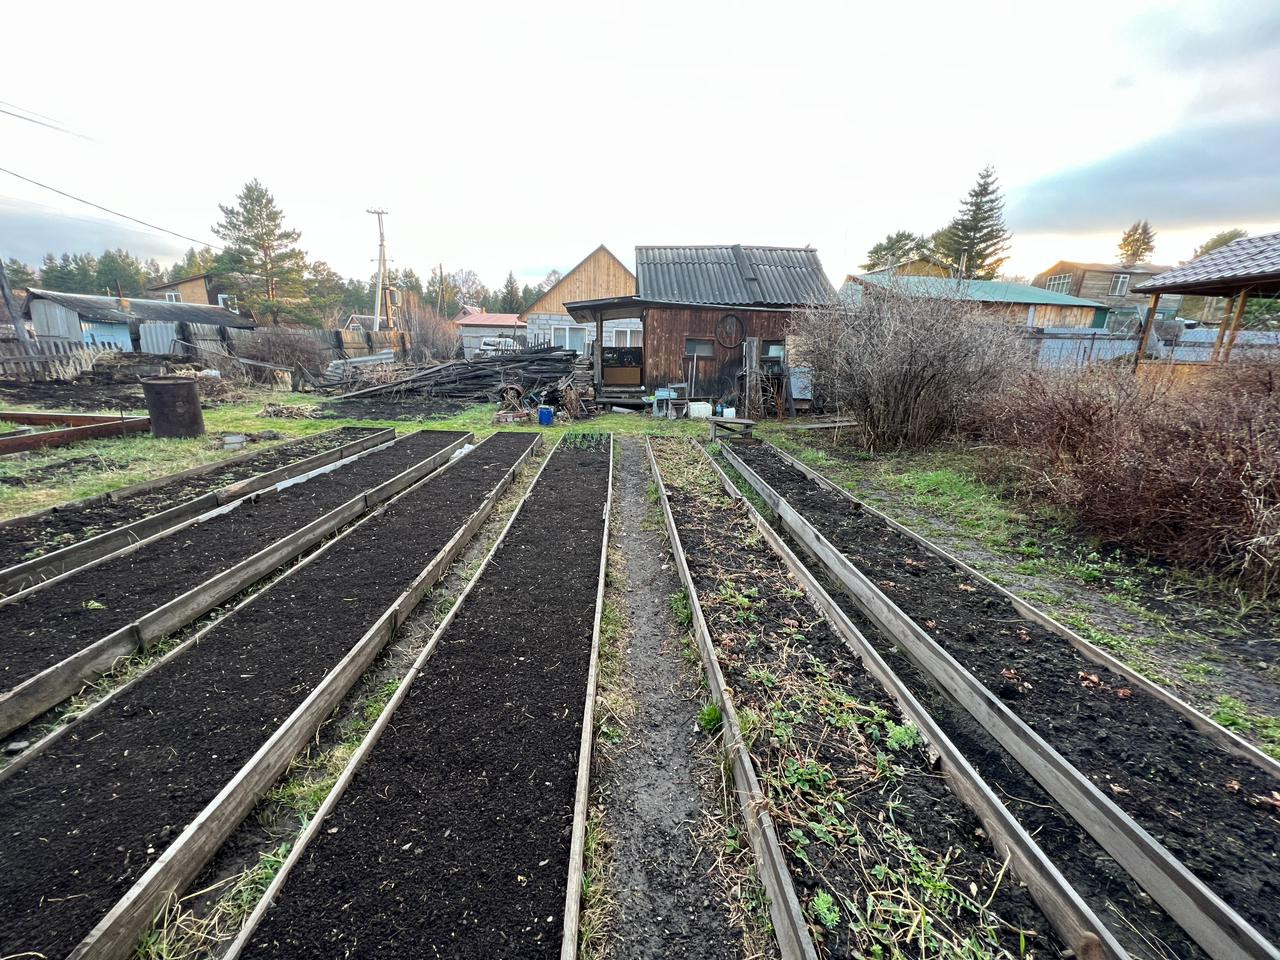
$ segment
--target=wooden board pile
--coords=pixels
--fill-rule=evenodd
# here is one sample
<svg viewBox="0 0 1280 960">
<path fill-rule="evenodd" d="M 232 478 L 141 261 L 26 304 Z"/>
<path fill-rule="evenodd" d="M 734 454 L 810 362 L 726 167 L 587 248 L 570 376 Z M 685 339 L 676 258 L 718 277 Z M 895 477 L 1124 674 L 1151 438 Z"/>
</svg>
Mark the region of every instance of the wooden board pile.
<svg viewBox="0 0 1280 960">
<path fill-rule="evenodd" d="M 575 418 L 589 415 L 595 409 L 591 358 L 563 348 L 543 348 L 466 360 L 454 360 L 423 369 L 389 382 L 371 385 L 333 398 L 339 400 L 361 397 L 383 396 L 389 399 L 401 396 L 422 395 L 457 401 L 482 402 L 502 402 L 506 405 L 531 408 L 543 403 L 555 406 Z"/>
</svg>

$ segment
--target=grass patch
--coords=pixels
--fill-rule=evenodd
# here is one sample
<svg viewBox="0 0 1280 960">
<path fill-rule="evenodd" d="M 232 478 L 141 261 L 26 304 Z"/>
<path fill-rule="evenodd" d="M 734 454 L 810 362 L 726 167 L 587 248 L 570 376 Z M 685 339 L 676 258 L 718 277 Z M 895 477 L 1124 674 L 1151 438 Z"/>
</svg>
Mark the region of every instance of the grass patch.
<svg viewBox="0 0 1280 960">
<path fill-rule="evenodd" d="M 1253 712 L 1238 698 L 1224 695 L 1217 698 L 1215 708 L 1211 714 L 1212 719 L 1226 728 L 1247 736 L 1257 741 L 1263 750 L 1273 758 L 1280 759 L 1280 717 Z"/>
</svg>

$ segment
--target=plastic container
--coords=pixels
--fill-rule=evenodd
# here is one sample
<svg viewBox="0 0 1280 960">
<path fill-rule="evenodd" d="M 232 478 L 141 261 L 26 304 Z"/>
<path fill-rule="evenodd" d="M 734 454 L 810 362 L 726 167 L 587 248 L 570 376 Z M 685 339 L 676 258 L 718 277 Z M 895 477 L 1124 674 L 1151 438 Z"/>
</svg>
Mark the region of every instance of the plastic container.
<svg viewBox="0 0 1280 960">
<path fill-rule="evenodd" d="M 729 419 L 736 419 L 736 407 L 727 406 L 723 408 L 723 417 Z"/>
<path fill-rule="evenodd" d="M 712 415 L 712 405 L 707 402 L 703 402 L 693 401 L 688 404 L 689 417 L 697 419 L 709 419 Z"/>
<path fill-rule="evenodd" d="M 158 438 L 188 438 L 202 436 L 206 431 L 199 399 L 198 387 L 195 378 L 176 376 L 157 376 L 143 379 L 142 383 L 147 410 L 150 417 L 152 435 Z"/>
<path fill-rule="evenodd" d="M 540 405 L 538 408 L 538 422 L 540 426 L 547 427 L 552 426 L 554 421 L 554 407 L 547 405 Z"/>
</svg>

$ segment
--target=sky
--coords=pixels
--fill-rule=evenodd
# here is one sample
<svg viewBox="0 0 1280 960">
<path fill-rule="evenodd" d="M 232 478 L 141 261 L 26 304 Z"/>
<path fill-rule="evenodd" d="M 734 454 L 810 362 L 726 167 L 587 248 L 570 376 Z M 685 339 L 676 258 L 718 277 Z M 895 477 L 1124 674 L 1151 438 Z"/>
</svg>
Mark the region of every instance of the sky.
<svg viewBox="0 0 1280 960">
<path fill-rule="evenodd" d="M 472 269 L 493 287 L 512 269 L 523 282 L 570 268 L 602 242 L 631 265 L 635 244 L 814 245 L 834 282 L 857 270 L 868 247 L 895 229 L 931 232 L 950 220 L 981 167 L 993 165 L 1005 192 L 1013 241 L 1006 272 L 1031 277 L 1060 259 L 1111 261 L 1122 229 L 1142 217 L 1158 232 L 1153 262 L 1175 264 L 1220 228 L 1280 231 L 1280 3 L 1270 0 L 1048 4 L 1032 2 L 869 4 L 763 0 L 614 2 L 317 3 L 6 4 L 0 82 L 0 167 L 141 220 L 202 241 L 244 183 L 258 177 L 274 195 L 309 255 L 350 276 L 371 273 L 378 239 L 370 207 L 386 208 L 388 254 L 394 267 Z M 111 216 L 0 172 L 0 256 L 35 262 L 45 253 L 123 247 L 141 255 L 171 260 L 191 243 Z"/>
</svg>

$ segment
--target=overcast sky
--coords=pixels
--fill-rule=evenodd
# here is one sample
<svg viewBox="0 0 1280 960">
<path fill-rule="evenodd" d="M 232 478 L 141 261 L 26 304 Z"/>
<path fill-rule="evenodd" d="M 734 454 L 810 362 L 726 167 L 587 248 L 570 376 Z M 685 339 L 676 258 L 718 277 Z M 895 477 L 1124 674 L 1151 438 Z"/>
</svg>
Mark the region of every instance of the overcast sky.
<svg viewBox="0 0 1280 960">
<path fill-rule="evenodd" d="M 1013 246 L 1009 270 L 1029 277 L 1058 259 L 1111 260 L 1122 228 L 1144 216 L 1158 232 L 1154 261 L 1175 263 L 1219 228 L 1239 226 L 1256 233 L 1280 229 L 1280 18 L 1277 1 L 1049 4 L 988 2 L 891 4 L 743 2 L 519 2 L 375 3 L 5 4 L 0 109 L 33 112 L 79 134 L 72 136 L 0 113 L 0 167 L 201 240 L 246 180 L 257 177 L 273 192 L 309 254 L 350 275 L 367 275 L 377 248 L 371 206 L 386 207 L 389 255 L 400 268 L 470 267 L 495 286 L 510 268 L 530 282 L 573 265 L 602 241 L 629 264 L 636 244 L 747 243 L 814 246 L 837 283 L 890 230 L 932 231 L 946 223 L 983 165 L 994 164 L 1006 191 Z M 47 250 L 92 250 L 118 245 L 165 260 L 190 244 L 111 218 L 0 172 L 0 256 L 36 260 Z"/>
</svg>

